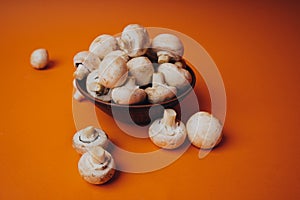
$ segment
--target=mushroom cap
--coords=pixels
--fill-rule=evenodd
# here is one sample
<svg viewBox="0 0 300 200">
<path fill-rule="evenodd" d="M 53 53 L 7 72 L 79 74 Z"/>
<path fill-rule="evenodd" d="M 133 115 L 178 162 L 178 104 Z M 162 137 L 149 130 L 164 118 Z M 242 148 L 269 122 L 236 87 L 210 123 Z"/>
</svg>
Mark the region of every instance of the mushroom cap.
<svg viewBox="0 0 300 200">
<path fill-rule="evenodd" d="M 184 51 L 184 48 L 182 43 L 180 39 L 176 36 L 172 34 L 160 34 L 153 38 L 151 48 L 152 46 L 153 51 L 157 52 L 159 57 L 161 53 L 162 54 L 166 54 L 175 59 L 176 60 L 180 60 L 183 55 Z"/>
<path fill-rule="evenodd" d="M 177 122 L 175 126 L 171 126 L 165 125 L 162 121 L 162 119 L 157 119 L 159 120 L 155 120 L 149 128 L 149 136 L 152 142 L 156 145 L 162 148 L 167 149 L 174 149 L 178 147 L 184 143 L 186 136 L 186 130 L 185 126 L 183 122 Z"/>
<path fill-rule="evenodd" d="M 100 94 L 96 91 L 99 91 L 101 87 L 105 87 L 99 83 L 99 70 L 100 69 L 92 71 L 87 77 L 86 82 L 86 88 L 88 93 L 95 98 L 99 99 L 103 101 L 107 101 L 107 102 L 111 100 L 111 90 L 106 88 L 103 89 L 108 90 L 107 94 Z"/>
<path fill-rule="evenodd" d="M 90 45 L 89 47 L 89 51 L 94 53 L 96 55 L 102 60 L 106 55 L 112 51 L 117 50 L 118 48 L 118 43 L 115 37 L 112 36 L 107 34 L 102 34 L 94 39 Z"/>
<path fill-rule="evenodd" d="M 46 67 L 49 61 L 49 57 L 48 52 L 46 49 L 42 48 L 38 49 L 37 49 L 33 51 L 30 57 L 30 62 L 32 66 L 36 69 L 42 69 Z"/>
<path fill-rule="evenodd" d="M 98 73 L 99 77 L 99 83 L 105 87 L 108 88 L 114 88 L 122 85 L 126 81 L 128 73 L 126 62 L 127 62 L 126 58 L 122 55 L 113 51 L 105 56 L 103 60 L 100 65 Z"/>
<path fill-rule="evenodd" d="M 89 148 L 93 147 L 100 146 L 103 148 L 107 148 L 109 143 L 108 137 L 106 133 L 102 130 L 98 128 L 91 127 L 93 129 L 92 130 L 88 130 L 89 127 L 87 127 L 87 128 L 79 130 L 73 137 L 73 148 L 80 154 L 82 154 L 88 151 Z M 90 133 L 86 133 L 85 131 L 90 131 Z M 95 131 L 93 132 L 91 134 L 91 131 Z"/>
<path fill-rule="evenodd" d="M 170 63 L 162 63 L 158 68 L 158 72 L 162 73 L 164 76 L 166 82 L 169 86 L 173 86 L 179 89 L 184 87 L 188 85 L 191 81 L 192 78 L 190 73 L 187 70 L 177 66 L 177 65 Z"/>
<path fill-rule="evenodd" d="M 155 87 L 149 87 L 145 89 L 146 94 L 147 92 L 149 102 L 152 103 L 158 103 L 163 102 L 176 96 L 177 91 L 176 87 L 170 86 L 164 85 L 166 84 L 162 84 Z"/>
<path fill-rule="evenodd" d="M 137 85 L 142 86 L 149 84 L 151 81 L 152 75 L 154 72 L 153 64 L 152 63 L 147 57 L 141 56 L 142 57 L 137 57 L 132 59 L 127 62 L 127 67 L 129 71 L 129 74 L 135 78 L 136 80 Z"/>
<path fill-rule="evenodd" d="M 80 174 L 83 178 L 86 181 L 92 184 L 102 184 L 110 180 L 113 176 L 115 172 L 115 163 L 110 153 L 104 150 L 104 154 L 105 158 L 103 163 L 99 162 L 99 161 L 103 159 L 95 159 L 95 156 L 103 156 L 103 154 L 100 155 L 99 152 L 101 153 L 102 151 L 103 150 L 99 151 L 98 147 L 90 150 L 82 155 L 78 163 L 78 169 Z"/>
<path fill-rule="evenodd" d="M 135 84 L 135 79 L 132 77 L 130 77 L 125 85 L 123 86 L 112 89 L 112 98 L 115 103 L 120 104 L 134 104 L 139 103 L 145 100 L 147 95 L 146 96 L 146 92 L 142 89 L 138 89 L 140 88 L 136 85 Z"/>
<path fill-rule="evenodd" d="M 148 32 L 146 28 L 140 25 L 136 24 L 130 24 L 123 29 L 121 36 L 118 41 L 119 47 L 124 51 L 131 57 L 136 57 L 145 54 L 150 45 L 150 41 Z"/>
<path fill-rule="evenodd" d="M 210 149 L 212 148 L 220 142 L 222 133 L 222 126 L 219 120 L 210 114 L 206 112 L 197 112 L 189 118 L 186 125 L 187 129 L 188 137 L 192 144 L 197 147 L 199 148 L 206 149 Z"/>
<path fill-rule="evenodd" d="M 74 67 L 78 67 L 79 64 L 83 64 L 86 67 L 91 71 L 97 69 L 99 66 L 101 62 L 101 61 L 98 56 L 97 57 L 94 53 L 87 51 L 80 51 L 82 52 L 78 52 L 73 58 L 73 63 Z"/>
</svg>

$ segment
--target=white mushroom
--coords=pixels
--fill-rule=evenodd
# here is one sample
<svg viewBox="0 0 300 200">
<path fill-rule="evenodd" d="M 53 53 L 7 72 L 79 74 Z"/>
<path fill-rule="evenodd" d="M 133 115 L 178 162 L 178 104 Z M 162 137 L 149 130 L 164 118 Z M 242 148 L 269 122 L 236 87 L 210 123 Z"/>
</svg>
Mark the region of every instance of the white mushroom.
<svg viewBox="0 0 300 200">
<path fill-rule="evenodd" d="M 128 80 L 125 85 L 112 89 L 112 98 L 115 103 L 120 104 L 134 104 L 142 102 L 146 99 L 146 92 L 142 89 L 138 88 L 140 87 L 135 84 L 135 78 L 133 77 L 129 77 Z"/>
<path fill-rule="evenodd" d="M 105 151 L 102 147 L 98 146 L 96 147 L 90 148 L 88 152 L 84 153 L 81 157 L 78 163 L 78 169 L 80 174 L 83 178 L 86 181 L 92 184 L 102 184 L 110 180 L 113 176 L 115 172 L 115 164 L 114 160 L 109 152 Z"/>
<path fill-rule="evenodd" d="M 159 103 L 172 98 L 176 95 L 177 91 L 176 87 L 166 85 L 164 79 L 164 77 L 162 73 L 154 73 L 153 75 L 152 86 L 145 89 L 146 94 L 147 92 L 148 97 L 148 101 L 151 103 Z"/>
<path fill-rule="evenodd" d="M 88 93 L 95 98 L 99 99 L 100 100 L 105 101 L 107 102 L 111 100 L 111 91 L 109 88 L 105 88 L 104 86 L 99 83 L 99 69 L 91 72 L 88 76 L 86 80 L 86 88 Z"/>
<path fill-rule="evenodd" d="M 154 73 L 154 69 L 151 61 L 146 57 L 140 56 L 142 57 L 137 57 L 132 59 L 127 62 L 127 66 L 129 71 L 129 74 L 136 78 L 136 82 L 139 86 L 143 86 L 148 84 L 151 82 L 152 74 Z"/>
<path fill-rule="evenodd" d="M 217 145 L 221 140 L 222 136 L 221 131 L 222 133 L 222 126 L 219 120 L 210 114 L 206 112 L 198 112 L 191 116 L 187 122 L 187 129 L 188 137 L 192 144 L 199 148 L 206 149 L 210 149 Z"/>
<path fill-rule="evenodd" d="M 30 57 L 30 62 L 33 68 L 34 67 L 36 69 L 44 69 L 47 65 L 49 61 L 49 57 L 48 52 L 46 49 L 40 48 L 42 49 L 37 49 L 33 51 Z"/>
<path fill-rule="evenodd" d="M 82 154 L 86 152 L 87 152 L 88 149 L 92 147 L 100 146 L 103 148 L 107 148 L 109 143 L 108 137 L 106 133 L 102 130 L 98 128 L 94 128 L 93 126 L 89 126 L 85 128 L 78 131 L 73 137 L 73 147 L 78 153 Z"/>
<path fill-rule="evenodd" d="M 124 51 L 131 57 L 135 57 L 140 56 L 145 54 L 147 50 L 150 46 L 150 42 L 149 35 L 147 31 L 143 26 L 136 24 L 130 24 L 124 28 L 122 33 L 118 40 L 119 47 Z"/>
<path fill-rule="evenodd" d="M 152 41 L 152 50 L 155 52 L 157 52 L 158 59 L 158 63 L 166 63 L 170 61 L 170 59 L 172 59 L 176 61 L 180 60 L 183 55 L 184 51 L 184 48 L 182 43 L 180 39 L 176 36 L 172 34 L 158 34 Z"/>
<path fill-rule="evenodd" d="M 177 65 L 170 63 L 162 63 L 158 68 L 158 72 L 161 72 L 164 76 L 166 82 L 169 86 L 173 86 L 178 88 L 179 89 L 180 89 L 186 86 L 191 82 L 192 78 L 190 72 L 185 69 L 177 66 Z"/>
<path fill-rule="evenodd" d="M 122 51 L 112 51 L 112 52 L 106 55 L 100 65 L 98 73 L 99 77 L 99 83 L 105 87 L 108 88 L 112 88 L 120 86 L 125 83 L 126 79 L 127 79 L 128 71 L 126 63 L 128 58 Z"/>
<path fill-rule="evenodd" d="M 174 149 L 178 147 L 184 143 L 186 136 L 186 130 L 185 126 L 183 122 L 176 122 L 176 112 L 172 109 L 164 109 L 164 114 L 162 119 L 155 120 L 151 126 L 149 128 L 149 136 L 153 143 L 158 146 L 162 148 L 169 149 Z"/>
<path fill-rule="evenodd" d="M 75 72 L 74 73 L 74 77 L 79 80 L 81 80 L 87 76 L 90 72 L 98 68 L 101 62 L 99 58 L 94 54 L 92 52 L 86 51 L 81 51 L 74 56 L 73 61 L 73 66 L 77 68 Z"/>
<path fill-rule="evenodd" d="M 104 34 L 95 38 L 92 42 L 89 47 L 89 51 L 94 53 L 96 55 L 102 60 L 107 54 L 118 49 L 118 43 L 115 37 L 114 37 L 110 35 Z"/>
<path fill-rule="evenodd" d="M 73 82 L 73 86 L 75 90 L 74 95 L 73 93 L 73 98 L 78 101 L 82 101 L 86 99 L 85 98 L 79 91 L 76 85 L 76 81 L 74 78 Z"/>
</svg>

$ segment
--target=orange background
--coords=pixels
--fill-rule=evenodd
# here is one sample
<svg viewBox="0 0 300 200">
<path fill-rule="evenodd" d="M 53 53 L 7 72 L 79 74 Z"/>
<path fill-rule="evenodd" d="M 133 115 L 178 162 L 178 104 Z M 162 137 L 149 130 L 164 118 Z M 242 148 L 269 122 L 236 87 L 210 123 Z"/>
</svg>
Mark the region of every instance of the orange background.
<svg viewBox="0 0 300 200">
<path fill-rule="evenodd" d="M 299 90 L 299 63 L 299 4 L 294 1 L 198 1 L 118 1 L 15 1 L 5 1 L 1 1 L 0 12 L 1 35 L 0 40 L 1 71 L 0 88 L 2 93 L 0 101 L 1 112 L 0 117 L 0 199 L 168 199 L 300 199 L 299 146 Z M 72 58 L 75 53 L 86 48 L 96 36 L 103 33 L 114 34 L 119 33 L 128 23 L 139 23 L 146 26 L 170 28 L 186 34 L 200 43 L 209 53 L 216 63 L 223 78 L 227 94 L 227 115 L 224 129 L 225 139 L 220 146 L 211 152 L 206 158 L 201 160 L 197 159 L 198 149 L 192 147 L 178 160 L 171 165 L 158 171 L 143 174 L 119 173 L 110 183 L 100 186 L 90 185 L 82 180 L 77 171 L 78 156 L 71 146 L 72 136 L 76 131 L 72 114 Z M 130 150 L 145 151 L 140 145 L 129 146 L 133 144 L 146 143 L 145 148 L 156 148 L 147 141 L 139 141 L 123 135 L 120 129 L 110 126 L 114 120 L 97 110 L 101 117 L 101 124 L 111 137 Z M 41 47 L 47 48 L 53 63 L 48 69 L 39 71 L 32 69 L 29 63 L 29 57 L 32 50 Z M 197 86 L 202 103 L 203 108 L 209 109 L 209 94 Z M 81 104 L 88 110 L 93 110 L 92 103 L 85 102 Z"/>
</svg>

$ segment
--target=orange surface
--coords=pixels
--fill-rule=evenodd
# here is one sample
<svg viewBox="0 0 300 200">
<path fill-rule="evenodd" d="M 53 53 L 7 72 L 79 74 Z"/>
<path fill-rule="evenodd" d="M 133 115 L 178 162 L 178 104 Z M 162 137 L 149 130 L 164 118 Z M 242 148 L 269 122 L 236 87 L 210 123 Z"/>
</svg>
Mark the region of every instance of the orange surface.
<svg viewBox="0 0 300 200">
<path fill-rule="evenodd" d="M 13 1 L 1 2 L 0 10 L 1 36 L 1 74 L 0 85 L 2 94 L 0 101 L 1 110 L 0 119 L 0 199 L 172 199 L 300 199 L 299 146 L 299 114 L 300 110 L 299 57 L 299 4 L 294 1 L 216 1 L 212 2 L 200 1 L 165 2 L 161 1 L 89 1 Z M 198 41 L 209 53 L 216 63 L 223 77 L 227 94 L 227 115 L 224 129 L 225 139 L 220 146 L 211 152 L 206 158 L 201 160 L 197 159 L 198 149 L 190 147 L 184 155 L 170 166 L 154 172 L 138 174 L 120 172 L 109 184 L 98 186 L 91 185 L 83 181 L 77 171 L 78 156 L 71 146 L 72 137 L 76 130 L 72 113 L 72 58 L 75 53 L 87 48 L 92 39 L 102 33 L 114 34 L 120 32 L 128 23 L 139 23 L 143 25 L 170 28 L 186 34 Z M 118 128 L 109 126 L 113 123 L 111 118 L 98 111 L 103 127 L 114 140 L 132 151 L 147 151 L 156 148 L 149 143 L 125 136 Z M 49 69 L 40 71 L 32 69 L 28 62 L 31 51 L 40 47 L 47 48 L 53 63 Z M 202 100 L 202 108 L 209 109 L 209 94 L 198 84 L 198 95 Z M 85 102 L 86 112 L 94 109 L 91 103 Z M 139 142 L 147 144 L 143 148 Z M 136 144 L 135 148 L 130 144 Z"/>
</svg>

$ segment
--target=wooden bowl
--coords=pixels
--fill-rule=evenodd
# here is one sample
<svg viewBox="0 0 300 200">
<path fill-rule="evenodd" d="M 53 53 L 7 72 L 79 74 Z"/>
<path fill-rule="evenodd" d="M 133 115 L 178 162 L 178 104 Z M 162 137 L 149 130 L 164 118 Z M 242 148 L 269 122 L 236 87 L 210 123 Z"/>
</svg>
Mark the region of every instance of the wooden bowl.
<svg viewBox="0 0 300 200">
<path fill-rule="evenodd" d="M 127 123 L 131 123 L 139 125 L 148 125 L 151 121 L 151 119 L 155 119 L 162 116 L 164 108 L 171 108 L 176 110 L 177 114 L 179 114 L 180 106 L 176 106 L 193 90 L 196 82 L 196 78 L 195 74 L 190 66 L 186 65 L 186 69 L 190 72 L 192 79 L 190 85 L 182 89 L 177 91 L 177 95 L 173 98 L 163 102 L 156 104 L 146 103 L 142 104 L 128 105 L 123 105 L 117 104 L 113 102 L 106 102 L 95 98 L 88 93 L 86 87 L 86 79 L 80 80 L 76 80 L 76 85 L 80 93 L 86 98 L 93 103 L 104 112 L 119 121 Z"/>
</svg>

